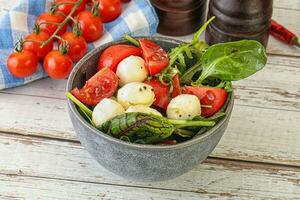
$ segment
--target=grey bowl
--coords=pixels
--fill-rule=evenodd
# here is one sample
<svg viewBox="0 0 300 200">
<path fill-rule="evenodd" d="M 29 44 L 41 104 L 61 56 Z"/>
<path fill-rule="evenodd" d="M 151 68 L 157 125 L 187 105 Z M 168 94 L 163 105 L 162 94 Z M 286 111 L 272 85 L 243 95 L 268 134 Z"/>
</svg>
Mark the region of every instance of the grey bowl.
<svg viewBox="0 0 300 200">
<path fill-rule="evenodd" d="M 227 115 L 211 129 L 203 134 L 185 142 L 169 146 L 143 145 L 130 143 L 119 140 L 101 132 L 89 124 L 79 113 L 74 103 L 68 100 L 68 106 L 69 114 L 75 130 L 81 143 L 92 156 L 95 159 L 104 167 L 110 171 L 122 177 L 133 180 L 144 181 L 158 181 L 171 179 L 187 172 L 193 168 L 206 158 L 213 150 L 221 138 L 227 127 L 233 105 L 233 99 L 231 94 L 226 110 Z M 76 87 L 82 87 L 86 80 L 90 78 L 96 71 L 98 59 L 102 51 L 107 47 L 113 44 L 126 43 L 123 39 L 122 41 L 108 43 L 97 48 L 88 53 L 82 60 L 78 62 L 69 77 L 67 85 L 67 92 Z M 167 50 L 178 45 L 182 41 L 159 37 L 152 37 L 151 39 Z"/>
</svg>

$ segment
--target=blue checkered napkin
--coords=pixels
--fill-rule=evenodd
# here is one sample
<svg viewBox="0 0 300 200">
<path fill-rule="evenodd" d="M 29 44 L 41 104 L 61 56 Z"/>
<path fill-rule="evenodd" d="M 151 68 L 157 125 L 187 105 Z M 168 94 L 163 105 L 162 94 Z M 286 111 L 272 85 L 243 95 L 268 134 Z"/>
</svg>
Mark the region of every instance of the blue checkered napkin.
<svg viewBox="0 0 300 200">
<path fill-rule="evenodd" d="M 7 57 L 12 53 L 15 43 L 23 36 L 31 31 L 38 15 L 48 10 L 53 0 L 18 0 L 15 6 L 11 9 L 7 11 L 3 11 L 0 18 L 0 90 L 3 89 L 19 86 L 47 76 L 40 63 L 35 74 L 29 77 L 23 78 L 16 78 L 11 75 L 7 69 L 6 64 Z M 129 4 L 124 4 L 122 14 L 119 18 L 112 22 L 105 24 L 105 33 L 99 40 L 89 44 L 89 48 L 90 50 L 104 43 L 120 39 L 122 38 L 124 33 L 130 33 L 134 36 L 145 35 L 151 35 L 155 34 L 158 23 L 158 19 L 153 8 L 150 4 L 148 0 L 131 0 Z"/>
</svg>

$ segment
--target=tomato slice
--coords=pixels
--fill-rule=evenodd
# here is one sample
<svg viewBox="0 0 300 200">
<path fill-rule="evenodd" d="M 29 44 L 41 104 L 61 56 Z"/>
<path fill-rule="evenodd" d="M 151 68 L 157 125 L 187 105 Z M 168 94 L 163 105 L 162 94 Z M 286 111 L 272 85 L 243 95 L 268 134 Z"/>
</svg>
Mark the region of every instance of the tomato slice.
<svg viewBox="0 0 300 200">
<path fill-rule="evenodd" d="M 146 66 L 148 70 L 150 75 L 154 75 L 160 72 L 168 66 L 169 62 L 168 55 L 160 46 L 153 42 L 147 39 L 140 39 L 139 41 L 142 51 L 142 55 L 145 61 L 145 66 Z"/>
<path fill-rule="evenodd" d="M 148 81 L 145 81 L 145 83 L 151 86 L 154 90 L 155 96 L 155 100 L 153 104 L 154 105 L 158 107 L 162 108 L 166 110 L 169 103 L 171 99 L 170 94 L 170 86 L 162 84 L 159 80 L 155 79 L 152 79 Z M 179 75 L 178 77 L 178 74 L 173 77 L 174 87 L 172 94 L 172 97 L 175 97 L 180 94 Z"/>
<path fill-rule="evenodd" d="M 200 101 L 201 105 L 210 106 L 212 107 L 202 107 L 201 110 L 201 115 L 205 117 L 207 117 L 211 116 L 216 113 L 221 109 L 225 102 L 227 98 L 227 93 L 224 89 L 220 88 L 207 87 L 187 86 L 182 89 L 182 93 L 185 94 L 192 94 L 197 96 Z"/>
<path fill-rule="evenodd" d="M 177 73 L 173 78 L 173 88 L 174 86 L 173 90 L 172 95 L 173 98 L 177 96 L 181 93 L 179 76 Z"/>
<path fill-rule="evenodd" d="M 94 106 L 98 104 L 103 98 L 108 98 L 112 96 L 115 92 L 117 88 L 118 84 L 118 78 L 116 74 L 111 70 L 109 68 L 105 68 L 100 71 L 96 73 L 93 77 L 91 77 L 81 89 L 75 88 L 70 92 L 79 100 L 83 103 L 87 105 Z"/>
<path fill-rule="evenodd" d="M 140 56 L 141 55 L 141 51 L 140 48 L 130 45 L 118 44 L 120 45 L 113 45 L 105 49 L 103 53 L 101 55 L 98 62 L 98 71 L 106 67 L 110 68 L 112 71 L 116 72 L 117 67 L 120 62 L 121 61 L 125 58 L 132 55 L 136 56 Z"/>
</svg>

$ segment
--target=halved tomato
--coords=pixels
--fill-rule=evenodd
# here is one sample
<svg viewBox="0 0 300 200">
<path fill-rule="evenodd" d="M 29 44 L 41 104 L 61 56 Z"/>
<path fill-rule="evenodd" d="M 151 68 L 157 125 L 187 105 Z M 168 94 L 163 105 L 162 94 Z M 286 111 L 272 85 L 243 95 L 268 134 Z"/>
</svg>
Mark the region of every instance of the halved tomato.
<svg viewBox="0 0 300 200">
<path fill-rule="evenodd" d="M 109 68 L 113 71 L 116 72 L 117 67 L 120 62 L 121 61 L 125 58 L 132 55 L 135 56 L 140 56 L 141 54 L 141 49 L 131 45 L 119 44 L 117 45 L 113 45 L 105 49 L 103 53 L 101 55 L 98 62 L 98 67 L 97 69 L 98 71 L 104 68 Z"/>
<path fill-rule="evenodd" d="M 91 77 L 81 89 L 75 88 L 70 92 L 79 100 L 83 103 L 87 105 L 94 106 L 98 104 L 103 98 L 108 98 L 112 96 L 115 92 L 117 88 L 118 84 L 118 78 L 116 74 L 110 69 L 109 68 L 105 68 L 100 71 L 96 73 L 93 77 Z"/>
<path fill-rule="evenodd" d="M 155 100 L 153 104 L 154 105 L 158 107 L 162 108 L 166 110 L 169 103 L 171 99 L 171 97 L 172 96 L 173 98 L 179 95 L 180 93 L 180 89 L 179 78 L 178 74 L 173 77 L 173 91 L 171 96 L 170 95 L 170 87 L 171 86 L 162 84 L 159 80 L 155 79 L 152 79 L 148 81 L 145 81 L 145 83 L 151 86 L 154 90 L 155 96 Z"/>
<path fill-rule="evenodd" d="M 168 66 L 169 62 L 168 55 L 160 46 L 153 42 L 147 39 L 140 39 L 139 41 L 141 49 L 142 49 L 142 55 L 145 61 L 145 65 L 148 70 L 150 75 L 154 75 L 160 72 Z"/>
<path fill-rule="evenodd" d="M 185 94 L 192 94 L 198 97 L 202 106 L 201 111 L 201 115 L 205 117 L 207 117 L 211 116 L 219 111 L 227 100 L 227 93 L 224 89 L 220 88 L 207 87 L 191 86 L 187 86 L 182 89 L 182 93 Z"/>
<path fill-rule="evenodd" d="M 170 95 L 169 97 L 170 87 L 167 85 L 162 84 L 159 80 L 156 79 L 152 79 L 148 81 L 145 81 L 145 83 L 151 86 L 152 86 L 153 89 L 155 94 L 155 100 L 153 104 L 154 105 L 161 108 L 166 109 L 170 101 Z"/>
<path fill-rule="evenodd" d="M 177 73 L 173 78 L 173 89 L 172 96 L 173 98 L 177 96 L 181 93 L 179 76 Z"/>
</svg>

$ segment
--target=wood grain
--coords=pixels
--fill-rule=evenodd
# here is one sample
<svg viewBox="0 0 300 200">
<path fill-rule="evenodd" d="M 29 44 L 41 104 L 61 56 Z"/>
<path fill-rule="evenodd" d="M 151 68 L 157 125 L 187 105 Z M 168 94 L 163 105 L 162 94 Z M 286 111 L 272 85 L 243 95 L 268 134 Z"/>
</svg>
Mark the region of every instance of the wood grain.
<svg viewBox="0 0 300 200">
<path fill-rule="evenodd" d="M 134 182 L 125 180 L 109 172 L 96 163 L 78 143 L 74 143 L 21 136 L 12 136 L 4 134 L 0 134 L 0 174 L 7 174 L 7 177 L 0 176 L 0 194 L 4 195 L 23 195 L 15 196 L 20 198 L 24 195 L 34 194 L 39 195 L 48 194 L 52 191 L 59 196 L 60 191 L 73 192 L 80 194 L 79 197 L 88 199 L 87 192 L 91 195 L 96 195 L 94 189 L 90 191 L 86 188 L 107 188 L 104 190 L 99 190 L 109 196 L 115 193 L 120 197 L 136 199 L 148 199 L 148 195 L 154 195 L 154 200 L 157 194 L 161 194 L 162 199 L 167 198 L 176 199 L 175 195 L 182 194 L 182 199 L 206 197 L 214 197 L 231 199 L 235 197 L 248 199 L 251 198 L 261 198 L 296 199 L 300 194 L 300 169 L 280 166 L 273 166 L 244 162 L 226 161 L 215 159 L 209 159 L 204 163 L 199 165 L 190 172 L 178 178 L 166 182 L 144 183 Z M 131 197 L 127 190 L 138 196 Z M 145 192 L 145 196 L 140 196 L 140 190 Z M 70 190 L 68 185 L 75 187 L 74 191 Z M 67 196 L 62 196 L 62 199 L 68 199 Z M 15 193 L 8 193 L 14 189 Z M 37 180 L 32 177 L 38 177 Z M 50 183 L 45 185 L 46 181 Z"/>
</svg>

